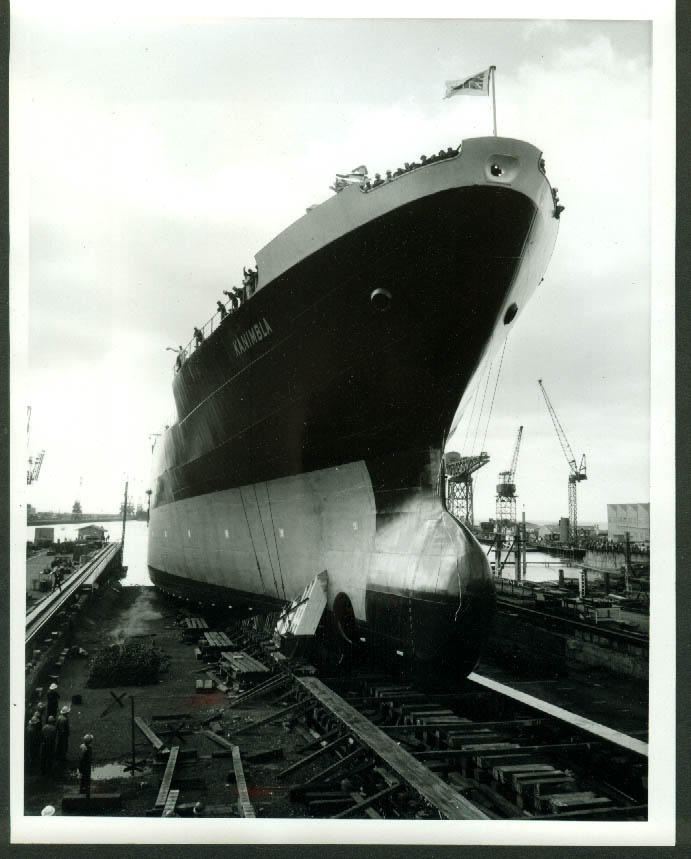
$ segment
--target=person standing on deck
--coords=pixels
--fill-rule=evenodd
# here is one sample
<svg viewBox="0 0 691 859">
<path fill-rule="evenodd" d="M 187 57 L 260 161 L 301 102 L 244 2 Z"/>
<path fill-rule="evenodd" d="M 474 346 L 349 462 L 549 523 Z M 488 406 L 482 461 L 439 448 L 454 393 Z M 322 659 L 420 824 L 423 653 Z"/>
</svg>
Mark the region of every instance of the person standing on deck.
<svg viewBox="0 0 691 859">
<path fill-rule="evenodd" d="M 224 289 L 223 292 L 230 300 L 233 311 L 237 310 L 239 305 L 237 297 L 230 291 Z"/>
</svg>

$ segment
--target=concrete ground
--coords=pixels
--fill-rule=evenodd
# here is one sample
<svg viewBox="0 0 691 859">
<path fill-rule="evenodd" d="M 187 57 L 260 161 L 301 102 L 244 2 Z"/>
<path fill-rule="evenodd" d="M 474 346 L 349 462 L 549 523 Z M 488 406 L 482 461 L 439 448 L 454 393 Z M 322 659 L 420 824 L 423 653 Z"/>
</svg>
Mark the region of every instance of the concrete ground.
<svg viewBox="0 0 691 859">
<path fill-rule="evenodd" d="M 71 707 L 68 759 L 49 776 L 42 776 L 36 767 L 25 773 L 25 815 L 37 815 L 46 804 L 55 806 L 59 815 L 63 795 L 78 792 L 79 780 L 76 765 L 79 745 L 85 732 L 93 734 L 93 793 L 121 792 L 123 809 L 106 813 L 110 816 L 143 816 L 155 804 L 164 768 L 154 763 L 154 748 L 138 729 L 134 733 L 136 761 L 144 766 L 133 776 L 123 770 L 132 759 L 131 698 L 136 712 L 167 744 L 178 744 L 182 750 L 197 749 L 197 761 L 177 764 L 176 773 L 189 781 L 181 790 L 179 802 L 187 805 L 202 800 L 210 811 L 232 818 L 237 812 L 237 795 L 231 758 L 210 756 L 222 747 L 198 731 L 203 720 L 217 713 L 221 736 L 238 745 L 242 755 L 281 748 L 286 759 L 244 765 L 250 798 L 259 817 L 304 817 L 304 809 L 288 801 L 289 784 L 279 779 L 278 772 L 300 756 L 296 750 L 308 740 L 303 729 L 278 721 L 237 736 L 233 733 L 243 726 L 276 712 L 285 704 L 259 699 L 242 708 L 231 707 L 233 696 L 217 691 L 200 694 L 195 691 L 195 679 L 206 677 L 206 665 L 196 659 L 193 644 L 183 643 L 177 621 L 179 605 L 151 587 L 123 587 L 111 584 L 102 587 L 80 617 L 73 642 L 88 651 L 89 657 L 67 659 L 58 681 L 61 703 Z M 603 671 L 571 671 L 568 676 L 553 679 L 507 670 L 487 657 L 482 659 L 476 671 L 643 740 L 648 726 L 647 687 L 617 679 Z M 90 659 L 98 648 L 134 637 L 148 638 L 166 658 L 157 684 L 146 686 L 123 686 L 99 689 L 87 687 Z M 311 774 L 309 769 L 298 771 L 292 783 L 298 783 Z M 182 731 L 182 737 L 173 736 L 173 727 Z M 71 703 L 76 695 L 81 696 L 81 704 Z M 167 714 L 168 720 L 153 719 Z M 222 621 L 214 628 L 224 629 Z"/>
<path fill-rule="evenodd" d="M 42 549 L 32 556 L 27 558 L 26 565 L 26 590 L 27 596 L 31 595 L 36 601 L 45 596 L 45 592 L 41 592 L 33 589 L 33 581 L 39 578 L 40 573 L 51 564 L 53 557 L 47 555 L 47 549 Z"/>
<path fill-rule="evenodd" d="M 58 766 L 52 776 L 42 776 L 36 767 L 25 774 L 25 815 L 36 815 L 49 803 L 60 813 L 62 795 L 79 791 L 79 777 L 76 767 L 79 745 L 85 733 L 93 734 L 93 773 L 92 792 L 122 792 L 123 809 L 106 814 L 118 816 L 141 816 L 154 806 L 163 774 L 163 766 L 154 764 L 154 748 L 139 730 L 135 730 L 135 757 L 144 766 L 134 777 L 123 770 L 132 758 L 131 697 L 136 716 L 141 716 L 167 744 L 178 744 L 181 749 L 198 749 L 199 760 L 176 766 L 176 775 L 202 781 L 180 791 L 179 803 L 202 802 L 230 817 L 237 813 L 237 791 L 232 777 L 233 767 L 231 758 L 211 758 L 211 751 L 220 751 L 222 747 L 198 732 L 201 720 L 226 708 L 219 716 L 223 736 L 233 742 L 233 729 L 277 711 L 283 704 L 257 703 L 247 708 L 229 708 L 229 695 L 216 691 L 202 694 L 195 692 L 195 679 L 206 678 L 206 664 L 195 659 L 194 644 L 183 643 L 176 621 L 177 605 L 153 588 L 105 586 L 81 616 L 74 642 L 93 656 L 98 648 L 134 637 L 146 637 L 165 655 L 165 666 L 156 685 L 97 689 L 86 686 L 90 658 L 68 658 L 58 681 L 61 703 L 71 707 L 69 747 L 66 764 Z M 261 816 L 284 817 L 297 813 L 286 797 L 288 787 L 274 777 L 287 763 L 283 760 L 244 766 L 251 800 Z M 306 741 L 302 735 L 279 722 L 238 737 L 239 750 L 255 752 L 283 746 L 287 753 Z M 152 716 L 186 714 L 183 718 L 166 721 L 153 720 Z M 165 734 L 165 726 L 182 728 L 182 738 Z M 81 704 L 71 703 L 74 695 L 81 695 Z"/>
</svg>

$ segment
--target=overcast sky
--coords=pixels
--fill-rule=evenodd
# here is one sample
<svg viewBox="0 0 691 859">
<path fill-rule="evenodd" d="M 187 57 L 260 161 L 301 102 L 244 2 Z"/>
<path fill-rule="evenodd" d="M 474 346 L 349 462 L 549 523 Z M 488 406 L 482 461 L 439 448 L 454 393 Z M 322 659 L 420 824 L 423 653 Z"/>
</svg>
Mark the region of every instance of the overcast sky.
<svg viewBox="0 0 691 859">
<path fill-rule="evenodd" d="M 51 18 L 14 15 L 12 34 L 13 199 L 26 202 L 28 222 L 13 226 L 13 252 L 29 254 L 25 280 L 14 277 L 15 331 L 22 327 L 20 290 L 28 286 L 27 371 L 21 397 L 15 387 L 14 420 L 32 405 L 30 451 L 47 450 L 39 481 L 29 488 L 28 501 L 40 509 L 69 509 L 78 496 L 85 510 L 118 510 L 126 475 L 138 502 L 150 484 L 150 435 L 173 418 L 171 346 L 186 343 L 260 248 L 313 204 L 326 200 L 335 174 L 365 163 L 373 174 L 492 130 L 491 99 L 443 98 L 444 82 L 496 65 L 497 133 L 527 140 L 543 150 L 549 178 L 566 206 L 550 268 L 509 339 L 484 445 L 492 460 L 476 477 L 476 520 L 494 516 L 496 473 L 508 468 L 519 424 L 525 425 L 517 475 L 519 506 L 529 520 L 554 520 L 567 513 L 567 465 L 537 384 L 542 377 L 578 460 L 586 452 L 589 478 L 579 486 L 579 520 L 606 524 L 606 503 L 649 501 L 650 357 L 651 26 L 646 22 L 411 20 L 272 20 L 117 18 L 101 21 L 64 13 Z M 464 453 L 477 452 L 484 436 L 484 417 L 477 434 L 463 422 L 449 446 Z M 17 239 L 26 226 L 26 249 Z"/>
</svg>

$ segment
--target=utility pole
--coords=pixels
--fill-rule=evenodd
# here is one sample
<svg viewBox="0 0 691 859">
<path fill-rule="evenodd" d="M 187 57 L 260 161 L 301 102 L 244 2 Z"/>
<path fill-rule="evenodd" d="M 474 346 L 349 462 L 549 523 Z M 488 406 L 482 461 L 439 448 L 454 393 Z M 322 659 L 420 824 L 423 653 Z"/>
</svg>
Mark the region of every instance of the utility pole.
<svg viewBox="0 0 691 859">
<path fill-rule="evenodd" d="M 122 524 L 121 547 L 121 558 L 124 559 L 124 555 L 125 535 L 127 514 L 128 494 L 128 481 L 126 481 L 124 494 L 123 515 Z"/>
<path fill-rule="evenodd" d="M 515 580 L 520 583 L 521 577 L 521 536 L 518 523 L 515 524 L 514 549 Z"/>
<path fill-rule="evenodd" d="M 522 579 L 525 581 L 527 577 L 527 569 L 526 546 L 526 533 L 525 516 L 525 512 L 523 509 L 522 514 L 522 538 L 521 542 L 522 554 Z"/>
<path fill-rule="evenodd" d="M 501 556 L 502 534 L 498 521 L 495 524 L 495 575 L 501 575 Z"/>
</svg>

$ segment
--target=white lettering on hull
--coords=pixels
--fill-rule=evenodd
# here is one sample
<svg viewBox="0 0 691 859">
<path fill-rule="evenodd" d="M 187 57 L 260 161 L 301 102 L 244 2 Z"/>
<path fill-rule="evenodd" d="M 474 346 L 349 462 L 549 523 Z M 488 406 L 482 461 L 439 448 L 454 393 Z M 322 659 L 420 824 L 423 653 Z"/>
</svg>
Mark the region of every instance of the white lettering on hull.
<svg viewBox="0 0 691 859">
<path fill-rule="evenodd" d="M 273 330 L 265 317 L 260 322 L 253 325 L 242 334 L 233 340 L 233 347 L 238 358 L 258 342 L 266 338 Z"/>
</svg>

